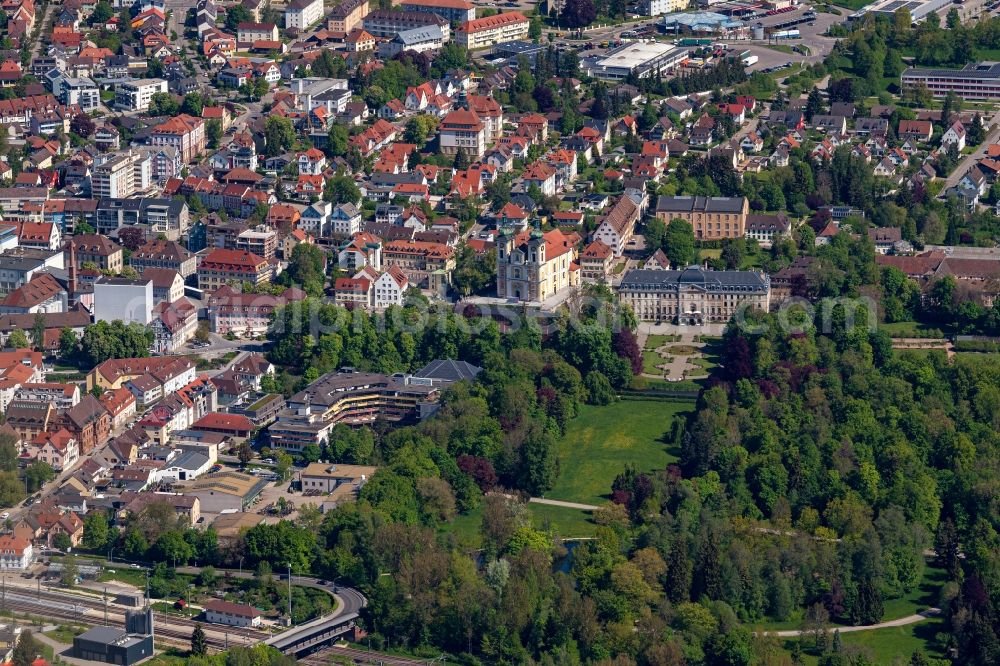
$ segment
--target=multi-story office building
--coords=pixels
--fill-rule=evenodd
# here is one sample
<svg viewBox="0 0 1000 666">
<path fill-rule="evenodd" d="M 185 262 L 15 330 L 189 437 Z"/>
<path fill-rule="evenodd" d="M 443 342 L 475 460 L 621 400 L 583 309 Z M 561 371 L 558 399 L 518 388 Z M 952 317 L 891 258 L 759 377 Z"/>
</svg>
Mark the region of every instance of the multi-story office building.
<svg viewBox="0 0 1000 666">
<path fill-rule="evenodd" d="M 922 68 L 908 68 L 901 74 L 901 85 L 904 90 L 922 85 L 926 87 L 934 97 L 944 97 L 950 90 L 963 99 L 978 99 L 991 100 L 1000 99 L 1000 63 L 996 62 L 969 63 L 962 70 Z"/>
<path fill-rule="evenodd" d="M 101 198 L 93 219 L 99 234 L 115 236 L 121 227 L 138 226 L 143 227 L 147 237 L 155 237 L 162 234 L 170 241 L 175 241 L 186 232 L 190 224 L 189 210 L 186 202 L 182 199 L 147 198 L 121 199 L 117 198 Z"/>
<path fill-rule="evenodd" d="M 394 423 L 415 421 L 430 412 L 440 396 L 440 388 L 430 379 L 396 375 L 390 376 L 372 373 L 334 372 L 326 375 L 289 399 L 287 409 L 280 413 L 276 422 L 269 427 L 270 447 L 299 452 L 308 445 L 317 445 L 327 437 L 336 424 L 360 425 L 372 423 L 379 419 Z"/>
</svg>

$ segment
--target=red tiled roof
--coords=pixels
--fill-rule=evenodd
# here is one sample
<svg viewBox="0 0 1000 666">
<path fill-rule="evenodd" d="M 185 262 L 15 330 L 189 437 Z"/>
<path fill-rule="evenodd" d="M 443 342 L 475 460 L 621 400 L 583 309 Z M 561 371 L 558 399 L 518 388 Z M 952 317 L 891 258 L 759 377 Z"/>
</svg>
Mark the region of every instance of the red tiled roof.
<svg viewBox="0 0 1000 666">
<path fill-rule="evenodd" d="M 195 422 L 191 427 L 196 430 L 204 428 L 207 429 L 219 429 L 241 431 L 252 431 L 254 426 L 250 419 L 245 416 L 237 414 L 227 414 L 216 412 L 210 412 Z"/>
<path fill-rule="evenodd" d="M 461 24 L 458 29 L 459 31 L 467 34 L 500 28 L 515 23 L 528 22 L 528 20 L 521 12 L 508 12 L 486 17 L 467 21 Z"/>
</svg>

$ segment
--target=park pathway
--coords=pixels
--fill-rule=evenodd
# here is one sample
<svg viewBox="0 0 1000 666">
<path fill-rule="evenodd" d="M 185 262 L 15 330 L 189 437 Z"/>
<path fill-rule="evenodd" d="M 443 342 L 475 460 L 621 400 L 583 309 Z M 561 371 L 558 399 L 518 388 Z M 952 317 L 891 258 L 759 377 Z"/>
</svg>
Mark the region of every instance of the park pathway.
<svg viewBox="0 0 1000 666">
<path fill-rule="evenodd" d="M 528 502 L 533 503 L 580 510 L 587 511 L 594 511 L 600 508 L 599 506 L 588 504 L 543 498 L 533 497 Z"/>
<path fill-rule="evenodd" d="M 876 624 L 863 626 L 832 627 L 841 633 L 849 633 L 895 627 L 905 626 L 918 623 L 940 614 L 940 609 L 933 607 L 919 613 Z M 783 630 L 775 632 L 764 632 L 768 634 L 779 637 L 796 637 L 809 632 L 802 630 Z"/>
</svg>

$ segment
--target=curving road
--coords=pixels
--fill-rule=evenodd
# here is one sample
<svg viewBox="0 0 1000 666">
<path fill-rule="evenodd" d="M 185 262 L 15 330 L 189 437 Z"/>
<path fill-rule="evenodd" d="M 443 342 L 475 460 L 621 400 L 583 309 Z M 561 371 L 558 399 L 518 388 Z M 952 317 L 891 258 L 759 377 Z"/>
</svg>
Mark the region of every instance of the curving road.
<svg viewBox="0 0 1000 666">
<path fill-rule="evenodd" d="M 920 613 L 876 624 L 863 626 L 831 627 L 831 629 L 839 631 L 841 633 L 849 633 L 874 630 L 886 628 L 905 626 L 921 622 L 932 617 L 938 616 L 941 612 L 939 608 L 932 607 Z M 783 630 L 774 632 L 761 632 L 770 635 L 780 637 L 796 637 L 810 632 L 803 630 Z"/>
<path fill-rule="evenodd" d="M 335 610 L 326 617 L 332 619 L 344 614 L 357 613 L 367 605 L 367 599 L 359 590 L 320 579 L 308 576 L 292 575 L 292 584 L 307 587 L 325 590 L 337 599 L 338 604 Z M 255 577 L 255 573 L 247 570 L 215 569 L 219 573 L 237 578 L 247 579 Z M 175 570 L 180 573 L 196 575 L 201 572 L 201 567 L 179 567 Z M 274 576 L 277 580 L 287 580 L 287 575 L 275 571 Z"/>
</svg>

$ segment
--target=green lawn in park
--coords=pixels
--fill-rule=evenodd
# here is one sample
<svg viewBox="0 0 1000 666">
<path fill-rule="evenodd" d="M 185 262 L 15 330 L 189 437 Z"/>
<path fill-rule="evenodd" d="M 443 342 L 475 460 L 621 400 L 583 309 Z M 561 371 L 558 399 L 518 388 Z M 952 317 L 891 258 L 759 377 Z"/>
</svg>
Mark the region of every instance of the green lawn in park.
<svg viewBox="0 0 1000 666">
<path fill-rule="evenodd" d="M 676 462 L 678 453 L 667 440 L 674 417 L 694 408 L 694 401 L 673 401 L 623 400 L 608 406 L 581 406 L 579 415 L 569 423 L 566 434 L 558 443 L 559 476 L 552 490 L 546 493 L 547 498 L 594 504 L 600 504 L 608 500 L 613 479 L 630 464 L 640 471 L 662 470 L 670 463 Z"/>
</svg>

